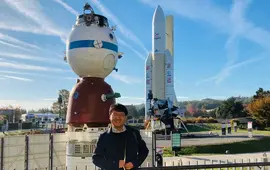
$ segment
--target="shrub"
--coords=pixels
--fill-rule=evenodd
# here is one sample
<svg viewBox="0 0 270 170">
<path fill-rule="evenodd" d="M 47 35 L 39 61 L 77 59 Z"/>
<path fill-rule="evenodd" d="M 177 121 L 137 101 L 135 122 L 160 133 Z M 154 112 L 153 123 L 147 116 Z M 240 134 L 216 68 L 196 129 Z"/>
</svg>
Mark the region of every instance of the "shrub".
<svg viewBox="0 0 270 170">
<path fill-rule="evenodd" d="M 238 127 L 240 125 L 240 121 L 237 119 L 232 119 L 231 118 L 230 123 L 233 128 L 234 126 L 235 121 L 236 122 Z"/>
<path fill-rule="evenodd" d="M 205 120 L 205 119 L 201 117 L 197 117 L 195 120 L 195 123 L 206 123 L 204 122 Z"/>
<path fill-rule="evenodd" d="M 198 118 L 189 118 L 185 120 L 182 121 L 186 124 L 191 123 L 189 124 L 194 123 L 217 123 L 219 122 L 215 119 L 211 117 L 209 118 L 196 117 Z"/>
<path fill-rule="evenodd" d="M 206 123 L 217 123 L 219 122 L 215 119 L 211 117 L 209 119 L 208 117 L 208 122 Z"/>
</svg>

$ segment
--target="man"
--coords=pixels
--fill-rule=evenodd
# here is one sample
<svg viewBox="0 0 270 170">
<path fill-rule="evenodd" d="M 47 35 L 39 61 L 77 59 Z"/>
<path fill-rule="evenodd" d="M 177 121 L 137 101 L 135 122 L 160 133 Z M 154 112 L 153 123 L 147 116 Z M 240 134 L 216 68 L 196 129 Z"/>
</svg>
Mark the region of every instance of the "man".
<svg viewBox="0 0 270 170">
<path fill-rule="evenodd" d="M 142 138 L 138 130 L 132 128 L 124 124 L 126 123 L 127 117 L 128 112 L 126 107 L 121 104 L 114 104 L 110 106 L 109 112 L 111 125 L 110 124 L 109 130 L 100 135 L 98 140 L 96 148 L 93 154 L 92 159 L 94 164 L 99 167 L 103 170 L 117 170 L 121 169 L 130 170 L 130 169 L 135 170 L 142 164 L 148 155 L 149 151 L 144 140 Z"/>
</svg>

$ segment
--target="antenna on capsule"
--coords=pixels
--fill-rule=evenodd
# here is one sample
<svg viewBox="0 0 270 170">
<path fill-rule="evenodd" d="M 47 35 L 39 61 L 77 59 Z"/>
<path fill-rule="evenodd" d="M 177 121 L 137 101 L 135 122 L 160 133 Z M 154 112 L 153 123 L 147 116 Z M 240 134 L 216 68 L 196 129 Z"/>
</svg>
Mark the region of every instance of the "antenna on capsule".
<svg viewBox="0 0 270 170">
<path fill-rule="evenodd" d="M 94 20 L 94 11 L 92 7 L 91 7 L 89 3 L 86 3 L 83 9 L 83 16 L 87 26 L 91 25 L 91 24 Z M 89 10 L 90 12 L 90 13 L 88 12 Z"/>
<path fill-rule="evenodd" d="M 86 11 L 88 10 L 92 13 L 89 14 L 94 14 L 94 10 L 93 9 L 89 3 L 85 3 L 83 10 L 84 8 L 84 15 Z"/>
</svg>

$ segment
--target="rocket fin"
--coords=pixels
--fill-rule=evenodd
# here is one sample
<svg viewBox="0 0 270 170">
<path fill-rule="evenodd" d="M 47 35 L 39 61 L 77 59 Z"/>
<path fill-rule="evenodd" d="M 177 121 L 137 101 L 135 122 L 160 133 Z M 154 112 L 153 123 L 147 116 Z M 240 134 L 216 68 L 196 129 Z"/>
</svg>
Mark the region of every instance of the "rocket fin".
<svg viewBox="0 0 270 170">
<path fill-rule="evenodd" d="M 146 58 L 145 65 L 145 120 L 148 120 L 148 112 L 150 108 L 150 102 L 152 101 L 148 100 L 148 94 L 150 89 L 152 92 L 152 53 L 149 53 L 148 57 Z"/>
</svg>

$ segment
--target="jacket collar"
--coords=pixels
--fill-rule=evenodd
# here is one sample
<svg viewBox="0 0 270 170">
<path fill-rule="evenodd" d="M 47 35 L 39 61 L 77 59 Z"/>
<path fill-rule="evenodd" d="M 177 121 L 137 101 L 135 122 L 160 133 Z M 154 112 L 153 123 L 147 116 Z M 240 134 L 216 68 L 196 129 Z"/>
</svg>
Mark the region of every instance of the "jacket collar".
<svg viewBox="0 0 270 170">
<path fill-rule="evenodd" d="M 116 130 L 118 129 L 113 128 L 111 124 L 110 125 L 108 129 L 107 133 L 121 133 L 126 131 L 127 129 L 126 125 L 123 126 L 123 130 L 121 131 Z"/>
</svg>

